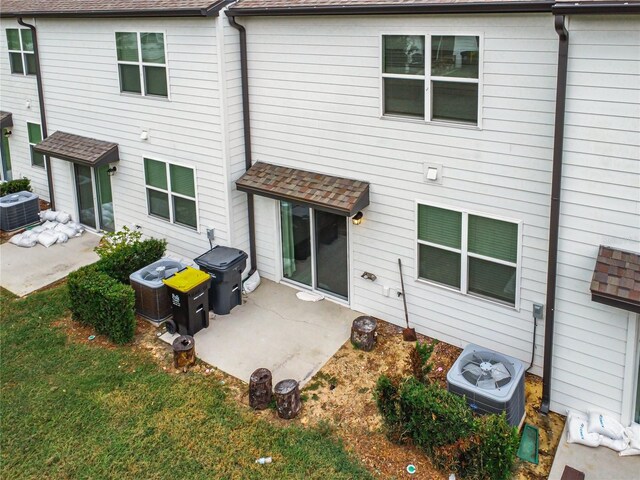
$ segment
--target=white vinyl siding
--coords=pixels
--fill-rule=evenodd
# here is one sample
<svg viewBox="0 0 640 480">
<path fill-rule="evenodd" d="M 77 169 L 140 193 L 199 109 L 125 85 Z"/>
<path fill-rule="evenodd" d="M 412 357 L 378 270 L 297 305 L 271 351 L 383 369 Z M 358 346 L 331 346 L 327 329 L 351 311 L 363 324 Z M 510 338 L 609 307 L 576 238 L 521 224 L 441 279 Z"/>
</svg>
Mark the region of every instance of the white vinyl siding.
<svg viewBox="0 0 640 480">
<path fill-rule="evenodd" d="M 571 16 L 569 24 L 570 35 L 558 263 L 551 402 L 552 409 L 562 413 L 568 408 L 604 410 L 627 425 L 632 421 L 632 404 L 625 404 L 626 384 L 633 387 L 638 366 L 634 351 L 637 344 L 635 322 L 629 312 L 591 301 L 590 285 L 600 244 L 640 253 L 640 19 L 636 16 Z"/>
<path fill-rule="evenodd" d="M 548 14 L 515 15 L 322 17 L 246 18 L 251 104 L 253 158 L 265 162 L 370 182 L 370 205 L 366 207 L 362 224 L 350 228 L 351 254 L 351 308 L 402 325 L 404 320 L 397 258 L 402 262 L 410 321 L 420 332 L 461 347 L 472 342 L 530 362 L 532 350 L 532 303 L 545 303 L 550 187 L 558 39 Z M 520 296 L 518 309 L 411 279 L 416 277 L 416 201 L 521 221 Z M 404 35 L 423 32 L 433 35 L 468 35 L 481 37 L 479 110 L 483 128 L 462 128 L 460 124 L 403 120 L 380 115 L 382 35 Z M 256 220 L 259 270 L 279 273 L 278 240 L 274 233 L 276 211 L 269 200 L 259 199 Z M 537 330 L 533 372 L 541 374 L 544 328 L 542 321 Z M 424 181 L 424 164 L 442 164 L 442 185 Z M 363 271 L 375 273 L 376 283 L 360 278 Z"/>
</svg>

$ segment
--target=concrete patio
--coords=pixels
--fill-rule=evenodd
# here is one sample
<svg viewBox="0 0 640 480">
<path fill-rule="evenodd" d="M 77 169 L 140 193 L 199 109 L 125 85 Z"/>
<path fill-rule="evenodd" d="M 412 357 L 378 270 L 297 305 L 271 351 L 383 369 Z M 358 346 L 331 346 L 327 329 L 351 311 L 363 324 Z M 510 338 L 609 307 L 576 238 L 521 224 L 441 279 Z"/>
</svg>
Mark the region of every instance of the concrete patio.
<svg viewBox="0 0 640 480">
<path fill-rule="evenodd" d="M 640 456 L 630 456 L 620 457 L 617 452 L 602 446 L 594 448 L 578 444 L 567 444 L 566 439 L 567 424 L 565 428 L 556 451 L 553 465 L 548 480 L 560 480 L 564 470 L 567 465 L 585 474 L 585 480 L 635 480 L 640 478 Z"/>
<path fill-rule="evenodd" d="M 230 314 L 211 319 L 209 328 L 195 334 L 196 354 L 200 359 L 246 382 L 254 370 L 263 366 L 272 371 L 274 384 L 283 379 L 292 378 L 304 384 L 322 367 L 349 338 L 351 322 L 361 314 L 325 299 L 316 303 L 299 300 L 296 296 L 298 290 L 263 279 L 261 285 L 244 299 L 244 304 L 233 309 Z M 165 333 L 160 338 L 170 344 L 177 336 Z"/>
<path fill-rule="evenodd" d="M 21 297 L 47 286 L 65 277 L 71 272 L 81 267 L 95 262 L 99 258 L 93 250 L 99 243 L 101 236 L 87 231 L 80 237 L 70 239 L 67 243 L 55 244 L 48 248 L 39 245 L 29 248 L 19 247 L 10 243 L 0 244 L 0 285 L 15 294 Z"/>
</svg>

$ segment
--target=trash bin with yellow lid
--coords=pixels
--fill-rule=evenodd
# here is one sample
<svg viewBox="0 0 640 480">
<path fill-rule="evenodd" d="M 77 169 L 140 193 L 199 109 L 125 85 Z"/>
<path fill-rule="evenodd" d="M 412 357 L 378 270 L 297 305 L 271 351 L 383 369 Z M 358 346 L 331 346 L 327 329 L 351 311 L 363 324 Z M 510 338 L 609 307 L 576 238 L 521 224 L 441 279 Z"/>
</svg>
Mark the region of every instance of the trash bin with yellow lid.
<svg viewBox="0 0 640 480">
<path fill-rule="evenodd" d="M 173 318 L 165 323 L 168 332 L 194 336 L 200 330 L 209 326 L 209 300 L 208 292 L 211 279 L 210 275 L 203 271 L 190 267 L 186 268 L 163 280 L 169 291 L 172 306 Z"/>
</svg>

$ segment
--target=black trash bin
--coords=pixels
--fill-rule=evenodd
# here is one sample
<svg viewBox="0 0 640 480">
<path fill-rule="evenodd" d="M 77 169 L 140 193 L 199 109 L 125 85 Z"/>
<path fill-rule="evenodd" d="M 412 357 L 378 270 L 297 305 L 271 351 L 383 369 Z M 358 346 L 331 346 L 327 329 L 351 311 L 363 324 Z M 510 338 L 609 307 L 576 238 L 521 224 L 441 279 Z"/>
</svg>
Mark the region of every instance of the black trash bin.
<svg viewBox="0 0 640 480">
<path fill-rule="evenodd" d="M 232 308 L 241 304 L 242 298 L 242 273 L 246 266 L 247 255 L 244 251 L 233 248 L 221 246 L 217 246 L 194 260 L 199 267 L 211 275 L 212 279 L 211 286 L 209 292 L 209 300 L 210 308 L 217 314 L 224 315 L 229 314 Z"/>
<path fill-rule="evenodd" d="M 162 280 L 168 289 L 172 306 L 173 320 L 166 322 L 168 332 L 192 336 L 200 330 L 209 326 L 209 297 L 208 292 L 211 280 L 209 273 L 189 267 L 185 268 L 168 278 Z"/>
</svg>

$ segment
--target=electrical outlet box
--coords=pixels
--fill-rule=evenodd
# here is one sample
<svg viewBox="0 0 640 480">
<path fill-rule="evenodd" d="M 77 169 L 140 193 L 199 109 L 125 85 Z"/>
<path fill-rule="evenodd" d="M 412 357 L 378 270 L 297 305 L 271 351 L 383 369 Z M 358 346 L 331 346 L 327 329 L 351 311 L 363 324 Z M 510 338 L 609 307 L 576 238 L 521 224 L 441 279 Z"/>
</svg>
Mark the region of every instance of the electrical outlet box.
<svg viewBox="0 0 640 480">
<path fill-rule="evenodd" d="M 543 319 L 544 313 L 544 305 L 540 304 L 533 304 L 533 315 L 534 319 L 539 320 Z"/>
<path fill-rule="evenodd" d="M 210 227 L 206 229 L 207 238 L 211 241 L 213 241 L 215 238 L 215 228 L 211 227 Z"/>
</svg>

